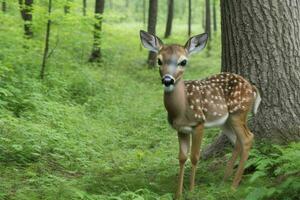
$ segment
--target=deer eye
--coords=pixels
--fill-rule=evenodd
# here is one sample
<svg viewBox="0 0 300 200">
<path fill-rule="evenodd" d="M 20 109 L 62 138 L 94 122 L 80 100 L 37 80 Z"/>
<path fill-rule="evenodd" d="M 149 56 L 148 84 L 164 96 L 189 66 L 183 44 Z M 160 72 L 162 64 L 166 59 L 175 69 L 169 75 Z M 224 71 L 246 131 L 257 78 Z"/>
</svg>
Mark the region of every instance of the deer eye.
<svg viewBox="0 0 300 200">
<path fill-rule="evenodd" d="M 162 65 L 162 62 L 159 58 L 157 62 L 159 64 L 157 65 Z"/>
<path fill-rule="evenodd" d="M 187 64 L 187 60 L 183 60 L 178 64 L 181 66 L 185 66 Z"/>
</svg>

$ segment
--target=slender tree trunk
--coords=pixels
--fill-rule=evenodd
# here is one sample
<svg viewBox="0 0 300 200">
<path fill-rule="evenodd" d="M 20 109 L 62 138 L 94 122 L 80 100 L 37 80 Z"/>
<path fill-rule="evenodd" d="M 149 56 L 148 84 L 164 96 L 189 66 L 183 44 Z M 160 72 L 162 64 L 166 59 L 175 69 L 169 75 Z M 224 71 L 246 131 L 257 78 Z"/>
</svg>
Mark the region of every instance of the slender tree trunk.
<svg viewBox="0 0 300 200">
<path fill-rule="evenodd" d="M 83 0 L 83 16 L 87 16 L 86 15 L 87 1 L 85 0 Z"/>
<path fill-rule="evenodd" d="M 204 31 L 205 29 L 205 22 L 206 24 L 205 16 L 205 12 L 206 14 L 205 9 L 205 1 L 203 1 L 202 14 L 202 27 Z"/>
<path fill-rule="evenodd" d="M 192 11 L 191 2 L 192 4 L 191 0 L 189 0 L 188 3 L 188 36 L 191 36 L 191 25 L 192 15 Z"/>
<path fill-rule="evenodd" d="M 129 0 L 125 0 L 125 7 L 128 8 L 129 6 Z"/>
<path fill-rule="evenodd" d="M 148 25 L 148 32 L 155 35 L 156 33 L 157 14 L 157 5 L 158 1 L 156 0 L 150 0 L 149 3 L 149 8 Z M 150 67 L 154 67 L 156 64 L 156 53 L 153 52 L 149 52 L 148 59 L 149 68 Z"/>
<path fill-rule="evenodd" d="M 41 70 L 40 73 L 40 78 L 43 79 L 44 79 L 45 73 L 46 63 L 48 55 L 49 47 L 49 43 L 51 28 L 51 20 L 50 15 L 51 17 L 52 4 L 52 0 L 49 0 L 48 7 L 48 17 L 50 18 L 48 18 L 46 31 L 45 44 L 43 57 Z"/>
<path fill-rule="evenodd" d="M 104 11 L 104 6 L 105 0 L 96 0 L 95 5 L 95 14 L 96 22 L 94 25 L 94 40 L 92 52 L 89 61 L 92 62 L 96 62 L 100 61 L 101 57 L 101 50 L 100 43 L 101 45 L 102 19 L 103 19 L 102 15 Z"/>
<path fill-rule="evenodd" d="M 205 32 L 208 33 L 209 38 L 212 38 L 210 37 L 211 35 L 211 24 L 210 9 L 210 0 L 206 0 L 205 7 L 206 5 L 206 15 L 205 20 L 206 18 L 205 22 L 206 20 L 205 27 Z"/>
<path fill-rule="evenodd" d="M 65 2 L 64 9 L 64 13 L 66 14 L 70 13 L 70 1 L 68 0 Z"/>
<path fill-rule="evenodd" d="M 168 10 L 167 21 L 166 25 L 165 38 L 167 38 L 171 35 L 172 25 L 173 18 L 174 4 L 174 0 L 168 0 Z"/>
<path fill-rule="evenodd" d="M 215 33 L 217 30 L 217 24 L 216 9 L 216 0 L 213 0 L 213 29 Z"/>
<path fill-rule="evenodd" d="M 245 77 L 259 89 L 262 99 L 262 101 L 257 114 L 250 119 L 250 126 L 255 136 L 256 140 L 263 139 L 279 143 L 287 143 L 290 141 L 299 141 L 300 135 L 300 65 L 300 2 L 296 0 L 280 0 L 264 1 L 258 0 L 248 1 L 238 0 L 234 1 L 230 0 L 221 0 L 221 17 L 222 39 L 222 71 L 227 71 L 240 74 Z M 216 145 L 214 149 L 219 152 L 221 146 Z"/>
<path fill-rule="evenodd" d="M 146 26 L 146 0 L 143 0 L 143 24 L 145 28 Z"/>
<path fill-rule="evenodd" d="M 110 9 L 113 9 L 113 0 L 109 0 L 109 5 Z"/>
<path fill-rule="evenodd" d="M 25 0 L 25 5 L 23 0 L 19 0 L 20 9 L 22 18 L 24 21 L 24 33 L 26 38 L 31 38 L 33 36 L 32 25 L 32 12 L 33 0 Z"/>
<path fill-rule="evenodd" d="M 5 12 L 6 12 L 7 7 L 6 2 L 6 0 L 2 0 L 2 11 Z"/>
</svg>

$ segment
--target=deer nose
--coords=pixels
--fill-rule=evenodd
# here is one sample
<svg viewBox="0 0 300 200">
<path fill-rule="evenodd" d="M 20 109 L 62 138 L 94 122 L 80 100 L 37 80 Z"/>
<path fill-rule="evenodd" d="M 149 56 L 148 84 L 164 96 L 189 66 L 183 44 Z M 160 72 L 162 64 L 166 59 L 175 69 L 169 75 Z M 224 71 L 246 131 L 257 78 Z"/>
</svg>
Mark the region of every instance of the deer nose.
<svg viewBox="0 0 300 200">
<path fill-rule="evenodd" d="M 163 84 L 167 87 L 174 84 L 175 82 L 175 80 L 173 76 L 169 75 L 165 75 L 162 79 L 162 84 Z"/>
</svg>

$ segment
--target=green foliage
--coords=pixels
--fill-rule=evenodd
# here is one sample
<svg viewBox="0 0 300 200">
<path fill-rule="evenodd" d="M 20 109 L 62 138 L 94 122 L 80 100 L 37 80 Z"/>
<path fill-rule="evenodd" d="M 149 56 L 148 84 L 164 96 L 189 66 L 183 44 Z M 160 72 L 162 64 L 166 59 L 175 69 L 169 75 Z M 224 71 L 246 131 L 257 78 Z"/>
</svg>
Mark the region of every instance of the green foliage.
<svg viewBox="0 0 300 200">
<path fill-rule="evenodd" d="M 176 133 L 167 124 L 166 115 L 162 102 L 162 91 L 158 70 L 148 70 L 146 64 L 147 51 L 140 48 L 138 32 L 143 26 L 138 16 L 139 12 L 121 12 L 124 1 L 115 1 L 115 7 L 111 10 L 107 0 L 106 8 L 108 12 L 104 16 L 102 46 L 103 60 L 98 64 L 91 64 L 87 62 L 92 45 L 92 33 L 94 20 L 92 10 L 93 5 L 88 0 L 88 16 L 81 16 L 81 1 L 72 1 L 69 15 L 64 15 L 63 8 L 65 1 L 53 2 L 52 25 L 50 48 L 51 55 L 48 59 L 45 80 L 41 81 L 39 77 L 47 16 L 47 1 L 35 1 L 33 24 L 34 37 L 28 40 L 23 37 L 23 24 L 18 11 L 17 1 L 8 1 L 8 12 L 0 15 L 0 135 L 0 199 L 74 199 L 129 200 L 133 199 L 160 200 L 171 200 L 176 187 L 178 168 L 177 152 L 178 148 Z M 252 150 L 244 179 L 241 186 L 237 192 L 231 192 L 229 183 L 220 184 L 225 164 L 225 157 L 200 162 L 198 167 L 196 189 L 191 193 L 185 191 L 185 199 L 294 199 L 299 189 L 299 143 L 293 143 L 286 147 L 258 145 Z M 220 33 L 214 33 L 210 45 L 210 51 L 206 50 L 190 59 L 185 78 L 192 79 L 204 77 L 220 71 Z M 173 36 L 165 42 L 184 44 L 187 39 L 185 19 L 184 15 L 175 17 Z M 165 7 L 161 4 L 162 10 L 159 16 L 158 35 L 162 36 L 164 32 Z M 218 130 L 207 130 L 203 146 L 207 145 L 216 135 Z M 196 19 L 193 28 L 195 34 L 202 31 L 200 23 Z M 185 186 L 189 185 L 188 176 L 191 163 L 187 163 Z M 130 9 L 134 9 L 135 4 L 130 1 Z M 181 7 L 177 6 L 175 13 L 180 13 Z M 183 6 L 184 1 L 176 1 Z M 202 14 L 195 12 L 195 16 Z"/>
</svg>

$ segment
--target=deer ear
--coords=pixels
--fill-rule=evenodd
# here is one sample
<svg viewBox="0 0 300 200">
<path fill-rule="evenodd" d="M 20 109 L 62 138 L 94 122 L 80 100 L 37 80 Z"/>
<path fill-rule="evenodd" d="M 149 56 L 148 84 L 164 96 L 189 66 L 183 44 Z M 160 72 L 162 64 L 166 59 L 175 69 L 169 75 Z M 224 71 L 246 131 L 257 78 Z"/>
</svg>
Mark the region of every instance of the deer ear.
<svg viewBox="0 0 300 200">
<path fill-rule="evenodd" d="M 144 47 L 151 51 L 155 52 L 156 54 L 159 51 L 163 44 L 161 40 L 156 36 L 148 33 L 142 30 L 140 30 L 140 38 L 142 43 Z"/>
<path fill-rule="evenodd" d="M 198 52 L 202 50 L 205 46 L 207 42 L 208 36 L 208 34 L 206 33 L 202 33 L 204 34 L 200 34 L 192 37 L 187 41 L 185 45 L 185 49 L 187 50 L 188 54 L 190 54 Z"/>
</svg>

